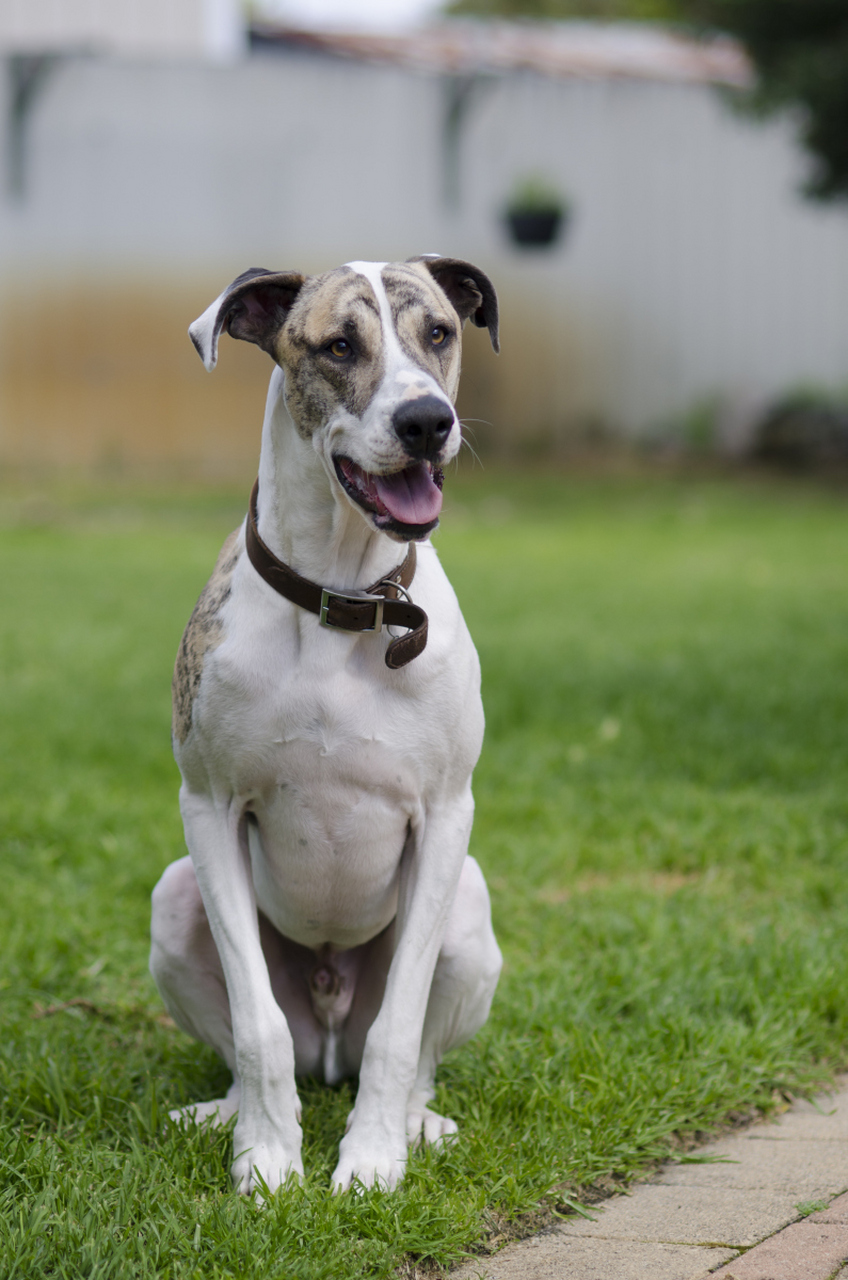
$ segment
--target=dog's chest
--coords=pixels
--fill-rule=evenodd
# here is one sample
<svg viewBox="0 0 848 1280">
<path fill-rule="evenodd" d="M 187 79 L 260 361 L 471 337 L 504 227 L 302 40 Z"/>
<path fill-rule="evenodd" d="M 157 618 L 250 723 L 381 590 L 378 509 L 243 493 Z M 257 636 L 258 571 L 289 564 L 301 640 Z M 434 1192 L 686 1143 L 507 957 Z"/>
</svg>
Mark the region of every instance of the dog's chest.
<svg viewBox="0 0 848 1280">
<path fill-rule="evenodd" d="M 477 660 L 448 588 L 431 611 L 450 634 L 449 661 L 438 629 L 414 669 L 389 672 L 375 637 L 341 635 L 320 627 L 316 618 L 292 606 L 258 601 L 251 576 L 240 584 L 237 571 L 232 594 L 221 617 L 222 642 L 207 655 L 192 712 L 192 732 L 176 751 L 187 786 L 231 796 L 248 816 L 248 842 L 258 905 L 283 934 L 305 945 L 355 946 L 378 933 L 396 915 L 401 859 L 411 832 L 421 832 L 427 811 L 449 790 L 468 778 L 479 751 L 482 728 Z"/>
<path fill-rule="evenodd" d="M 248 834 L 254 882 L 259 905 L 285 935 L 310 946 L 330 942 L 343 947 L 356 945 L 380 931 L 396 913 L 399 867 L 409 828 L 420 812 L 420 782 L 408 761 L 374 738 L 347 736 L 325 722 L 303 736 L 294 734 L 277 745 L 274 770 L 254 800 Z"/>
<path fill-rule="evenodd" d="M 219 696 L 230 702 L 227 715 L 218 715 L 218 751 L 228 751 L 233 789 L 245 797 L 250 817 L 247 833 L 258 905 L 283 934 L 310 947 L 330 942 L 342 948 L 359 944 L 383 929 L 396 913 L 400 861 L 411 825 L 420 820 L 430 776 L 434 734 L 425 714 L 411 715 L 408 700 L 384 688 L 371 686 L 343 670 L 319 675 L 306 664 L 266 685 L 256 696 L 227 698 L 226 680 L 222 680 Z"/>
</svg>

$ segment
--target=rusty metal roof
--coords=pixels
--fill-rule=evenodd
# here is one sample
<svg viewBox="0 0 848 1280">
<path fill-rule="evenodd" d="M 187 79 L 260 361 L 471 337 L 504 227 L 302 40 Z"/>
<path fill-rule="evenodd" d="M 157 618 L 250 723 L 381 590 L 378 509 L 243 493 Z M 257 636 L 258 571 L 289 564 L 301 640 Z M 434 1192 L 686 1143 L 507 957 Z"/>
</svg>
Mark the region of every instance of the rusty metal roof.
<svg viewBox="0 0 848 1280">
<path fill-rule="evenodd" d="M 719 84 L 742 88 L 752 83 L 752 67 L 740 44 L 722 34 L 700 39 L 665 28 L 645 24 L 523 21 L 517 22 L 456 19 L 405 34 L 316 30 L 261 22 L 251 27 L 251 42 L 256 48 L 297 50 L 446 74 L 499 74 L 526 69 L 553 77 L 620 78 Z"/>
</svg>

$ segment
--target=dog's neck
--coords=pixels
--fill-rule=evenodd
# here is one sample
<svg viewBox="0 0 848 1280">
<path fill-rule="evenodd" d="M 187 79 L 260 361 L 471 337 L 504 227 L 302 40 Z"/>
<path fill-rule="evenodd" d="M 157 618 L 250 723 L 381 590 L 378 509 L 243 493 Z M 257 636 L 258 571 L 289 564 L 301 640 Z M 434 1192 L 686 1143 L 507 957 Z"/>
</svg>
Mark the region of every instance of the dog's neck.
<svg viewBox="0 0 848 1280">
<path fill-rule="evenodd" d="M 278 367 L 272 375 L 266 406 L 259 466 L 258 529 L 260 536 L 275 555 L 304 577 L 336 589 L 365 589 L 403 561 L 407 548 L 371 527 L 331 483 L 324 462 L 309 439 L 304 439 L 293 424 L 284 398 L 285 375 Z"/>
</svg>

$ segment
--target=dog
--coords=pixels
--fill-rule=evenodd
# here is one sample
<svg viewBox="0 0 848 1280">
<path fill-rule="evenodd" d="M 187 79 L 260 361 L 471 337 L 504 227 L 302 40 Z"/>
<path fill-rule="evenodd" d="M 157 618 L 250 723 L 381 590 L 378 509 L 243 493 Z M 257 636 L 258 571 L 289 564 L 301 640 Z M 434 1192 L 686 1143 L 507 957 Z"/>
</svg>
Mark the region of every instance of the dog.
<svg viewBox="0 0 848 1280">
<path fill-rule="evenodd" d="M 220 333 L 254 343 L 273 358 L 257 478 L 246 522 L 228 538 L 185 630 L 174 669 L 173 743 L 182 778 L 180 805 L 189 855 L 168 866 L 152 895 L 151 973 L 177 1026 L 214 1048 L 234 1074 L 227 1096 L 170 1113 L 181 1122 L 225 1123 L 235 1114 L 233 1186 L 263 1197 L 303 1171 L 297 1077 L 314 1076 L 330 1084 L 358 1074 L 358 1090 L 332 1178 L 336 1189 L 400 1182 L 410 1145 L 443 1142 L 458 1126 L 430 1108 L 436 1068 L 444 1053 L 474 1035 L 487 1019 L 501 966 L 484 877 L 467 849 L 473 814 L 471 779 L 484 736 L 479 662 L 457 602 L 428 537 L 439 522 L 443 468 L 460 450 L 461 427 L 454 409 L 464 321 L 486 328 L 498 351 L 498 300 L 486 274 L 464 261 L 429 254 L 403 263 L 352 262 L 318 276 L 253 269 L 238 277 L 188 330 L 208 371 L 215 367 Z"/>
</svg>

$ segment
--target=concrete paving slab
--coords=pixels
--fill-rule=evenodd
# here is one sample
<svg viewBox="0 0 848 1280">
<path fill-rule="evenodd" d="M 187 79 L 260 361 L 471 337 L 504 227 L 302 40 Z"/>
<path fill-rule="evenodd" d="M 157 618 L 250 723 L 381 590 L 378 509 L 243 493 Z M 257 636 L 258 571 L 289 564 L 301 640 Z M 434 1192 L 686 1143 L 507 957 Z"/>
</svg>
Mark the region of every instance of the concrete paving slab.
<svg viewBox="0 0 848 1280">
<path fill-rule="evenodd" d="M 834 1200 L 827 1209 L 815 1212 L 809 1216 L 808 1221 L 848 1225 L 848 1192 Z"/>
<path fill-rule="evenodd" d="M 710 1271 L 733 1256 L 733 1250 L 623 1241 L 566 1239 L 558 1229 L 509 1246 L 492 1258 L 468 1264 L 450 1274 L 452 1280 L 539 1280 L 647 1280 L 705 1280 Z"/>
<path fill-rule="evenodd" d="M 715 1159 L 716 1163 L 668 1165 L 653 1181 L 663 1185 L 686 1187 L 722 1187 L 745 1189 L 771 1188 L 807 1200 L 830 1198 L 848 1188 L 848 1143 L 787 1139 L 771 1142 L 751 1139 L 746 1135 L 737 1135 L 707 1145 L 697 1153 Z"/>
<path fill-rule="evenodd" d="M 810 1140 L 834 1142 L 848 1142 L 848 1076 L 842 1076 L 836 1083 L 837 1093 L 820 1095 L 811 1101 L 801 1100 L 794 1103 L 791 1109 L 773 1122 L 759 1125 L 748 1131 L 748 1136 L 754 1140 L 761 1138 L 776 1140 L 783 1139 Z"/>
<path fill-rule="evenodd" d="M 594 1208 L 595 1221 L 572 1217 L 540 1236 L 511 1245 L 492 1258 L 471 1263 L 452 1273 L 452 1280 L 647 1280 L 812 1280 L 848 1280 L 848 1090 L 847 1075 L 837 1082 L 841 1092 L 798 1104 L 774 1123 L 763 1123 L 701 1148 L 703 1154 L 728 1156 L 729 1162 L 666 1166 L 648 1183 L 635 1186 L 630 1196 L 617 1196 Z M 803 1201 L 827 1200 L 841 1192 L 828 1207 L 798 1222 L 797 1205 Z"/>
<path fill-rule="evenodd" d="M 811 1223 L 807 1220 L 793 1225 L 722 1267 L 714 1275 L 713 1280 L 829 1280 L 848 1254 L 848 1226 Z"/>
<path fill-rule="evenodd" d="M 636 1240 L 647 1242 L 745 1247 L 753 1245 L 797 1218 L 796 1196 L 764 1189 L 754 1191 L 715 1187 L 681 1187 L 652 1184 L 636 1185 L 630 1195 L 616 1197 L 593 1209 L 596 1221 L 575 1217 L 562 1223 L 557 1230 L 570 1236 Z"/>
</svg>

